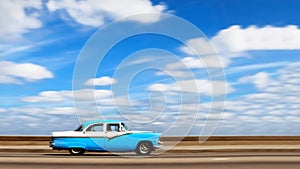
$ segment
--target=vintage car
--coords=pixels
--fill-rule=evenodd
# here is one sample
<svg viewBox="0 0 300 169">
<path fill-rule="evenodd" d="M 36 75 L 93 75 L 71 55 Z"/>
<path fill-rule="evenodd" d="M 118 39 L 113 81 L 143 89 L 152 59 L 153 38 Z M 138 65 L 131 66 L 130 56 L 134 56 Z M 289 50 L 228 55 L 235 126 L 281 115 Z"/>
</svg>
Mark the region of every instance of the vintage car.
<svg viewBox="0 0 300 169">
<path fill-rule="evenodd" d="M 49 146 L 54 150 L 69 150 L 71 155 L 82 155 L 85 151 L 104 152 L 108 151 L 111 152 L 130 152 L 134 151 L 139 155 L 149 155 L 153 150 L 162 149 L 162 144 L 159 140 L 161 134 L 147 131 L 133 131 L 129 130 L 123 122 L 115 120 L 94 120 L 92 121 L 88 121 L 82 124 L 74 131 L 52 132 L 52 140 Z"/>
</svg>

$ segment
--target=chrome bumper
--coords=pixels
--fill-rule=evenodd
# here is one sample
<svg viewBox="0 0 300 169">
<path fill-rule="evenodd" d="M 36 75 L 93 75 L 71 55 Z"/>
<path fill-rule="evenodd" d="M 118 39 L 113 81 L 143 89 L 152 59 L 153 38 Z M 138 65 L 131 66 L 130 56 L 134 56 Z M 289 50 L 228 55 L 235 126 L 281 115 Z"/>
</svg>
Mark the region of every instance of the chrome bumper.
<svg viewBox="0 0 300 169">
<path fill-rule="evenodd" d="M 154 149 L 154 151 L 159 150 L 163 150 L 163 144 L 160 140 L 158 143 L 158 144 L 153 147 Z"/>
<path fill-rule="evenodd" d="M 49 147 L 52 147 L 52 149 L 55 145 L 56 144 L 52 141 L 49 142 Z"/>
</svg>

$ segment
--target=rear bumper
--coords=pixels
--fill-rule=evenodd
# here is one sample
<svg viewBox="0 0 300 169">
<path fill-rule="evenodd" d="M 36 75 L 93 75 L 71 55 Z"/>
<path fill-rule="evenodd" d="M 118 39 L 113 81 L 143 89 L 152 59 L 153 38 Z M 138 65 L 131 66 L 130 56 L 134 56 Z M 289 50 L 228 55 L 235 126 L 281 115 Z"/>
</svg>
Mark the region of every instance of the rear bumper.
<svg viewBox="0 0 300 169">
<path fill-rule="evenodd" d="M 55 147 L 55 143 L 52 141 L 49 142 L 49 147 L 54 148 Z"/>
</svg>

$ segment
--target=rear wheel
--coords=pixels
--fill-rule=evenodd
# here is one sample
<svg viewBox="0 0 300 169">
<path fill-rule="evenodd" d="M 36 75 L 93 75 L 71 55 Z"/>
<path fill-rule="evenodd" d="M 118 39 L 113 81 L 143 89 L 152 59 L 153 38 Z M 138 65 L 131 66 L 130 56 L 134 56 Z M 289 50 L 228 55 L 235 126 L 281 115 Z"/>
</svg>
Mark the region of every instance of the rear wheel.
<svg viewBox="0 0 300 169">
<path fill-rule="evenodd" d="M 148 155 L 152 152 L 153 148 L 152 144 L 149 142 L 140 142 L 137 146 L 135 151 L 137 155 Z"/>
<path fill-rule="evenodd" d="M 82 148 L 70 148 L 69 151 L 71 155 L 83 155 L 85 152 L 86 151 Z"/>
</svg>

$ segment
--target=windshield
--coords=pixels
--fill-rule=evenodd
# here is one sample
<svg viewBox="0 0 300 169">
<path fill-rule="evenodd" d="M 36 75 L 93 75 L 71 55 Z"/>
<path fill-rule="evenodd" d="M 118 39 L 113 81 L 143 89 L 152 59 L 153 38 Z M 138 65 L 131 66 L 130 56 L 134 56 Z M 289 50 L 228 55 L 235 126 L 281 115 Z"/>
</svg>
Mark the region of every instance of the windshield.
<svg viewBox="0 0 300 169">
<path fill-rule="evenodd" d="M 129 131 L 130 131 L 128 127 L 123 123 L 120 124 L 124 127 L 121 127 L 124 129 L 122 130 Z"/>
<path fill-rule="evenodd" d="M 83 126 L 81 125 L 74 131 L 82 131 L 83 130 Z"/>
</svg>

